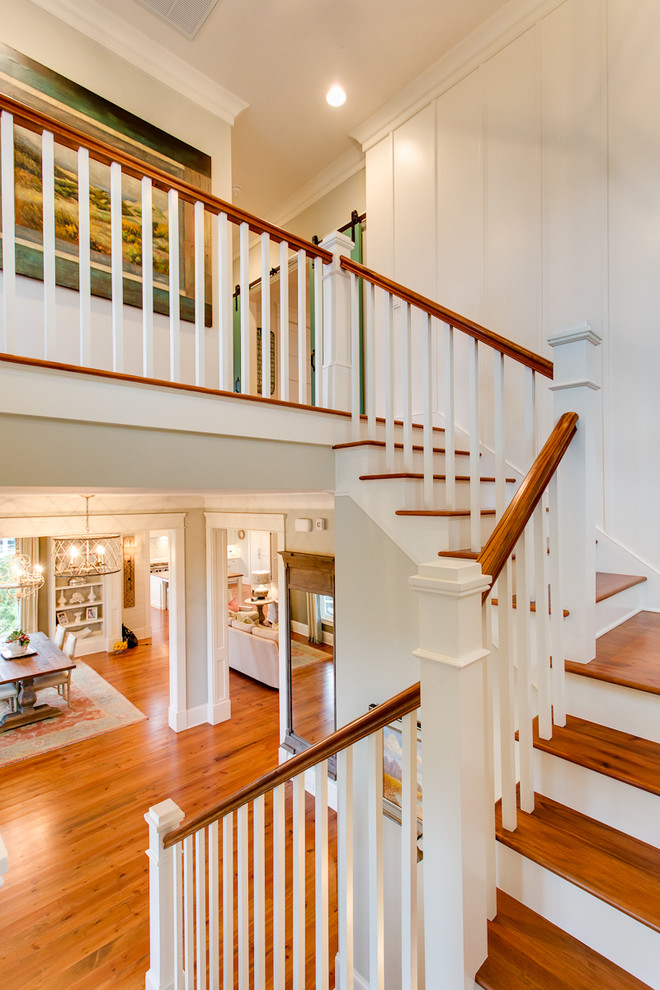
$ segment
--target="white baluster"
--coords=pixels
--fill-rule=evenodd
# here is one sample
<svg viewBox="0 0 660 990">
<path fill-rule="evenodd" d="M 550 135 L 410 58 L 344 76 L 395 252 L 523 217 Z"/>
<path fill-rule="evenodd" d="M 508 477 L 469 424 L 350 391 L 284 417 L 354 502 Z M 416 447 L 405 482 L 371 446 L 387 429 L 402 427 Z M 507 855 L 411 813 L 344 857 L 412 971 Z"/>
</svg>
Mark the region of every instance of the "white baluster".
<svg viewBox="0 0 660 990">
<path fill-rule="evenodd" d="M 369 946 L 369 982 L 370 990 L 384 990 L 384 905 L 383 882 L 383 733 L 379 731 L 368 736 L 368 831 L 369 835 L 368 854 Z"/>
<path fill-rule="evenodd" d="M 402 788 L 401 877 L 401 932 L 402 990 L 417 990 L 418 983 L 417 932 L 417 713 L 413 712 L 404 716 L 402 720 Z"/>
<path fill-rule="evenodd" d="M 328 761 L 323 761 L 315 766 L 315 923 L 316 945 L 316 990 L 328 990 L 329 984 L 329 924 L 328 899 Z"/>
<path fill-rule="evenodd" d="M 445 494 L 447 508 L 452 510 L 456 508 L 456 491 L 455 438 L 454 434 L 455 414 L 455 385 L 454 362 L 454 327 L 445 324 L 444 339 L 444 384 L 445 406 L 445 432 L 444 436 L 445 456 Z"/>
<path fill-rule="evenodd" d="M 273 984 L 274 990 L 285 990 L 285 971 L 286 949 L 285 943 L 286 925 L 285 906 L 286 884 L 285 843 L 286 836 L 285 827 L 285 785 L 280 785 L 273 791 Z"/>
<path fill-rule="evenodd" d="M 354 440 L 359 440 L 361 431 L 360 404 L 360 386 L 361 382 L 359 304 L 359 286 L 358 277 L 352 272 L 350 276 L 351 310 L 351 401 L 352 419 L 352 435 Z"/>
<path fill-rule="evenodd" d="M 403 415 L 403 464 L 405 472 L 412 472 L 413 468 L 412 390 L 412 346 L 411 323 L 411 306 L 409 302 L 402 302 L 401 306 L 402 322 L 401 334 L 402 350 Z"/>
<path fill-rule="evenodd" d="M 478 342 L 473 338 L 469 338 L 469 392 L 470 414 L 470 460 L 470 536 L 471 550 L 478 553 L 481 549 L 481 498 L 479 460 L 480 448 L 480 399 Z"/>
<path fill-rule="evenodd" d="M 121 166 L 113 161 L 110 168 L 111 174 L 111 269 L 112 305 L 113 371 L 118 372 L 124 371 L 123 309 L 123 239 L 122 216 L 122 179 Z"/>
<path fill-rule="evenodd" d="M 194 253 L 195 275 L 195 384 L 205 386 L 205 241 L 204 232 L 205 214 L 203 202 L 196 202 L 194 209 Z"/>
<path fill-rule="evenodd" d="M 261 236 L 261 338 L 262 396 L 271 397 L 271 362 L 270 329 L 271 316 L 270 309 L 270 236 L 264 232 Z"/>
<path fill-rule="evenodd" d="M 514 650 L 511 600 L 512 596 L 512 563 L 510 558 L 506 563 L 498 578 L 496 594 L 498 601 L 498 653 L 500 684 L 500 729 L 502 796 L 502 822 L 505 829 L 511 831 L 516 828 L 517 822 L 515 748 L 515 689 Z"/>
<path fill-rule="evenodd" d="M 239 990 L 249 990 L 249 896 L 248 887 L 249 877 L 248 854 L 248 806 L 244 805 L 238 809 L 237 871 L 238 875 L 238 962 Z"/>
<path fill-rule="evenodd" d="M 178 195 L 175 190 L 170 190 L 168 194 L 169 265 L 169 315 L 170 337 L 170 380 L 175 382 L 180 380 L 181 375 L 180 362 L 180 284 L 179 261 L 179 228 Z"/>
<path fill-rule="evenodd" d="M 483 724 L 484 750 L 485 756 L 484 772 L 488 809 L 494 809 L 496 801 L 495 772 L 495 712 L 499 705 L 499 685 L 495 668 L 497 651 L 494 641 L 492 598 L 489 596 L 482 607 L 482 640 L 484 647 L 490 654 L 485 664 L 485 702 Z M 497 859 L 495 830 L 491 828 L 485 831 L 488 910 L 488 917 L 492 920 L 497 915 Z"/>
<path fill-rule="evenodd" d="M 205 831 L 201 828 L 195 835 L 195 857 L 196 929 L 197 984 L 197 990 L 206 990 L 206 963 L 207 959 L 206 946 L 206 894 L 205 871 Z"/>
<path fill-rule="evenodd" d="M 315 338 L 315 365 L 316 369 L 315 384 L 315 405 L 322 408 L 325 403 L 324 358 L 323 300 L 322 277 L 322 259 L 316 257 L 313 262 L 314 292 L 314 316 Z"/>
<path fill-rule="evenodd" d="M 305 977 L 305 814 L 305 790 L 304 775 L 302 774 L 293 779 L 293 986 L 294 990 L 306 990 Z"/>
<path fill-rule="evenodd" d="M 537 426 L 536 421 L 536 379 L 535 372 L 531 369 L 525 367 L 524 404 L 524 437 L 526 453 L 529 460 L 527 467 L 531 466 L 538 450 Z"/>
<path fill-rule="evenodd" d="M 304 250 L 299 250 L 297 258 L 298 313 L 298 402 L 303 405 L 307 403 L 307 330 L 306 307 L 306 256 Z"/>
<path fill-rule="evenodd" d="M 280 400 L 289 401 L 290 387 L 289 346 L 289 279 L 288 256 L 288 244 L 284 240 L 280 242 L 280 339 L 279 343 L 280 363 Z"/>
<path fill-rule="evenodd" d="M 208 939 L 209 983 L 211 990 L 218 990 L 220 983 L 220 948 L 219 935 L 220 931 L 219 912 L 219 829 L 218 821 L 213 821 L 208 828 L 208 887 L 209 893 L 208 914 L 209 920 Z"/>
<path fill-rule="evenodd" d="M 154 335 L 153 312 L 153 192 L 151 179 L 144 176 L 141 182 L 142 202 L 142 356 L 143 375 L 150 378 L 154 377 Z"/>
<path fill-rule="evenodd" d="M 254 990 L 265 990 L 265 950 L 266 946 L 265 933 L 265 819 L 264 808 L 265 800 L 263 794 L 253 801 L 253 902 Z"/>
<path fill-rule="evenodd" d="M 16 353 L 15 301 L 16 293 L 15 219 L 14 141 L 13 117 L 3 110 L 0 115 L 0 161 L 2 197 L 3 301 L 3 321 L 0 345 L 1 350 L 8 353 Z"/>
<path fill-rule="evenodd" d="M 195 957 L 194 936 L 194 880 L 193 857 L 193 837 L 189 836 L 184 839 L 183 846 L 184 874 L 184 928 L 185 990 L 193 990 L 194 986 Z"/>
<path fill-rule="evenodd" d="M 251 368 L 250 359 L 251 355 L 250 346 L 249 275 L 249 224 L 245 222 L 240 225 L 240 313 L 241 335 L 241 393 L 250 395 L 252 390 L 250 368 Z"/>
<path fill-rule="evenodd" d="M 174 959 L 174 985 L 177 990 L 184 990 L 184 980 L 183 901 L 184 897 L 183 886 L 183 863 L 182 859 L 183 847 L 181 841 L 172 848 L 173 854 L 173 879 L 174 901 L 174 928 L 173 937 Z"/>
<path fill-rule="evenodd" d="M 223 822 L 223 990 L 234 990 L 234 899 L 233 895 L 234 887 L 234 861 L 233 848 L 234 814 L 230 813 L 224 817 Z"/>
<path fill-rule="evenodd" d="M 337 822 L 338 844 L 338 876 L 339 954 L 340 976 L 338 983 L 343 990 L 354 990 L 354 865 L 353 842 L 354 827 L 353 804 L 353 746 L 340 752 L 337 757 L 338 783 L 338 811 Z"/>
<path fill-rule="evenodd" d="M 44 326 L 43 353 L 45 359 L 53 359 L 56 355 L 56 295 L 55 248 L 55 199 L 54 176 L 54 138 L 52 132 L 44 131 L 42 137 L 43 243 Z"/>
<path fill-rule="evenodd" d="M 557 472 L 549 483 L 549 528 L 551 603 L 551 624 L 552 688 L 553 719 L 555 725 L 562 726 L 566 725 L 565 672 L 564 661 L 565 657 L 563 645 L 563 600 L 561 594 L 559 541 L 559 505 Z"/>
<path fill-rule="evenodd" d="M 505 440 L 505 410 L 504 387 L 504 356 L 501 352 L 493 350 L 494 397 L 494 437 L 495 459 L 496 497 L 496 517 L 498 521 L 504 512 L 506 505 L 506 485 Z"/>
<path fill-rule="evenodd" d="M 394 355 L 393 330 L 393 296 L 387 292 L 385 299 L 385 331 L 384 335 L 385 345 L 385 395 L 386 423 L 385 427 L 386 447 L 386 465 L 389 472 L 394 471 L 394 459 L 395 455 L 394 440 L 394 414 L 395 392 Z"/>
<path fill-rule="evenodd" d="M 219 302 L 219 333 L 218 356 L 219 362 L 218 371 L 219 389 L 229 391 L 234 390 L 233 368 L 233 310 L 232 275 L 232 227 L 226 214 L 221 212 L 217 217 L 218 266 Z"/>
<path fill-rule="evenodd" d="M 86 148 L 79 148 L 78 153 L 78 186 L 79 268 L 79 360 L 81 365 L 89 366 L 92 360 L 91 327 L 91 275 L 90 242 L 90 178 L 89 153 Z"/>
<path fill-rule="evenodd" d="M 539 737 L 549 740 L 552 736 L 552 719 L 551 674 L 549 644 L 549 631 L 550 617 L 548 609 L 548 587 L 549 583 L 548 572 L 547 541 L 545 529 L 545 500 L 541 500 L 534 513 L 534 549 L 536 614 L 535 618 L 537 671 L 537 679 L 539 703 Z"/>
<path fill-rule="evenodd" d="M 532 551 L 533 545 L 533 516 L 517 545 L 516 554 L 516 603 L 517 625 L 518 685 L 518 716 L 520 783 L 520 806 L 523 811 L 531 813 L 534 809 L 534 794 L 532 760 L 533 754 L 531 686 L 530 669 L 532 654 L 530 611 L 530 586 L 533 569 Z"/>
<path fill-rule="evenodd" d="M 432 356 L 432 329 L 431 318 L 428 314 L 424 314 L 423 345 L 423 471 L 424 475 L 423 486 L 423 492 L 424 508 L 428 510 L 433 508 L 433 381 Z"/>
<path fill-rule="evenodd" d="M 365 400 L 368 423 L 368 437 L 373 440 L 376 436 L 376 363 L 375 340 L 375 286 L 370 282 L 366 282 L 366 322 L 365 347 Z"/>
</svg>

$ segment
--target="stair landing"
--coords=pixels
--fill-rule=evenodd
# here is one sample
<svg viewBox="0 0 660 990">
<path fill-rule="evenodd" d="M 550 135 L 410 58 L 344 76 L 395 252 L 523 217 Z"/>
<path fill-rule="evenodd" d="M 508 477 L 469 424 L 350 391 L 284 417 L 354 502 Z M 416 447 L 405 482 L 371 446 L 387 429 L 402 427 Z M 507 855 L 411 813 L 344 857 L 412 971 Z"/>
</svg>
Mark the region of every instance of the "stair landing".
<svg viewBox="0 0 660 990">
<path fill-rule="evenodd" d="M 629 619 L 621 625 L 600 637 L 597 642 L 597 650 L 595 659 L 585 664 L 566 661 L 565 666 L 566 672 L 592 678 L 654 694 L 660 694 L 660 653 L 658 647 L 660 640 L 660 614 L 644 611 Z"/>
<path fill-rule="evenodd" d="M 648 986 L 637 979 L 499 889 L 497 895 L 497 917 L 488 924 L 488 957 L 476 976 L 476 984 L 486 990 L 604 990 L 611 987 L 620 990 L 648 990 Z"/>
</svg>

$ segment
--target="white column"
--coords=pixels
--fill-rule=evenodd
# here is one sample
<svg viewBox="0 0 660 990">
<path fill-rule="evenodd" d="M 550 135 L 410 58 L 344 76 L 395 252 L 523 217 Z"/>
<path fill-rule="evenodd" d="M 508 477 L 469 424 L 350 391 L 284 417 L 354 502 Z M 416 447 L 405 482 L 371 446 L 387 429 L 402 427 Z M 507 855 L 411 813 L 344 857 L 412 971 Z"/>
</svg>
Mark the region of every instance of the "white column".
<svg viewBox="0 0 660 990">
<path fill-rule="evenodd" d="M 599 346 L 602 339 L 585 324 L 548 338 L 548 343 L 553 347 L 554 375 L 550 388 L 554 395 L 553 411 L 555 423 L 562 413 L 570 411 L 578 412 L 577 432 L 558 470 L 558 509 L 560 545 L 559 553 L 562 601 L 557 605 L 570 611 L 563 625 L 563 642 L 565 659 L 578 662 L 589 662 L 595 655 L 596 611 L 595 607 L 596 531 L 599 501 L 602 497 L 600 358 Z"/>
<path fill-rule="evenodd" d="M 320 357 L 317 362 L 318 374 L 324 375 L 324 404 L 327 408 L 346 410 L 351 410 L 351 288 L 350 273 L 340 268 L 340 257 L 349 255 L 354 246 L 353 241 L 345 235 L 336 231 L 321 241 L 321 246 L 333 254 L 333 261 L 323 267 L 323 316 L 324 338 L 324 368 L 321 367 Z"/>
<path fill-rule="evenodd" d="M 149 913 L 150 935 L 150 967 L 145 979 L 146 990 L 171 990 L 176 983 L 173 964 L 175 939 L 174 924 L 174 873 L 173 869 L 174 855 L 173 848 L 163 849 L 163 837 L 178 826 L 186 815 L 170 798 L 148 809 L 144 817 L 149 827 L 149 847 L 147 854 L 149 861 Z"/>
<path fill-rule="evenodd" d="M 485 743 L 486 707 L 486 659 L 489 655 L 482 642 L 481 596 L 489 584 L 477 562 L 451 559 L 419 565 L 419 574 L 410 578 L 411 585 L 419 594 L 419 648 L 414 654 L 420 659 L 422 747 L 424 774 L 424 915 L 426 986 L 473 990 L 475 974 L 487 956 L 488 884 L 487 851 L 494 827 L 494 809 L 490 807 Z"/>
</svg>

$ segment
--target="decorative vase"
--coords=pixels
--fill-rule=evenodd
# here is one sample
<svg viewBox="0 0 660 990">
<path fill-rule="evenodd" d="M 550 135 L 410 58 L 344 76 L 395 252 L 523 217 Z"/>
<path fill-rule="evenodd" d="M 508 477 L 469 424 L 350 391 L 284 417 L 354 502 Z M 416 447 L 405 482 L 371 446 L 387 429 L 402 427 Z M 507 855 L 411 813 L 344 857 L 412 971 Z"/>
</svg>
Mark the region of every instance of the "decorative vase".
<svg viewBox="0 0 660 990">
<path fill-rule="evenodd" d="M 92 586 L 89 593 L 87 601 L 90 603 L 94 603 L 97 599 L 94 591 L 94 587 Z"/>
<path fill-rule="evenodd" d="M 77 623 L 82 621 L 82 611 L 80 611 L 74 613 L 74 621 Z"/>
<path fill-rule="evenodd" d="M 28 644 L 24 644 L 19 641 L 14 641 L 5 644 L 5 651 L 13 656 L 21 656 L 26 650 Z"/>
<path fill-rule="evenodd" d="M 63 589 L 57 601 L 58 607 L 62 608 L 66 606 L 67 602 Z"/>
</svg>

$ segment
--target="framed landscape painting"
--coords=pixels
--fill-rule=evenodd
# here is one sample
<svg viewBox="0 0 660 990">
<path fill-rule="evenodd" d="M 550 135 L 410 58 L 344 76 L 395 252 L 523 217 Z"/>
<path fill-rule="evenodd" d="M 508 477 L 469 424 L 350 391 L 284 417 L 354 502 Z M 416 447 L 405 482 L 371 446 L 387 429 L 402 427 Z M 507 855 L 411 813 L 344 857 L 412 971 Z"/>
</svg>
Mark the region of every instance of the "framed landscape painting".
<svg viewBox="0 0 660 990">
<path fill-rule="evenodd" d="M 205 191 L 211 188 L 211 158 L 205 154 L 12 49 L 0 43 L 0 92 L 52 117 Z M 17 274 L 43 279 L 43 231 L 41 137 L 30 130 L 15 126 L 15 166 L 16 256 Z M 78 204 L 77 153 L 55 143 L 56 284 L 78 290 Z M 90 159 L 90 183 L 92 294 L 111 299 L 110 230 L 110 167 Z M 123 303 L 142 307 L 141 188 L 139 180 L 122 175 L 123 252 Z M 169 314 L 169 268 L 167 194 L 154 188 L 152 223 L 153 241 L 154 311 Z M 180 307 L 182 319 L 194 320 L 194 218 L 192 205 L 179 202 L 180 253 Z M 210 261 L 207 249 L 206 269 L 206 324 L 211 322 Z"/>
<path fill-rule="evenodd" d="M 400 718 L 383 728 L 383 810 L 386 815 L 401 824 L 402 798 L 402 726 Z M 418 836 L 422 836 L 423 810 L 422 771 L 421 758 L 421 725 L 418 721 L 417 726 L 417 830 Z M 376 708 L 376 704 L 371 704 L 370 709 Z"/>
</svg>

